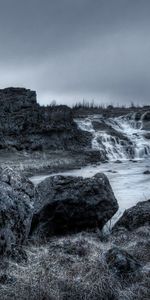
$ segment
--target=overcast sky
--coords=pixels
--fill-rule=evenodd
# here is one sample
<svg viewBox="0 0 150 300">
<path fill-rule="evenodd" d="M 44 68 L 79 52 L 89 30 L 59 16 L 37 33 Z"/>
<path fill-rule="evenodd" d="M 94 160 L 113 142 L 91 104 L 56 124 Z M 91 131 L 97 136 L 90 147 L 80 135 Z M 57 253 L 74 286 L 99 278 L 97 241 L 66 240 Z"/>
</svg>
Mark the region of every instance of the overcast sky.
<svg viewBox="0 0 150 300">
<path fill-rule="evenodd" d="M 21 86 L 37 90 L 38 100 L 41 104 L 48 104 L 54 99 L 59 103 L 65 103 L 70 105 L 75 102 L 84 99 L 90 100 L 94 99 L 96 102 L 129 104 L 132 100 L 136 103 L 150 104 L 150 0 L 0 0 L 0 87 L 17 86 Z"/>
</svg>

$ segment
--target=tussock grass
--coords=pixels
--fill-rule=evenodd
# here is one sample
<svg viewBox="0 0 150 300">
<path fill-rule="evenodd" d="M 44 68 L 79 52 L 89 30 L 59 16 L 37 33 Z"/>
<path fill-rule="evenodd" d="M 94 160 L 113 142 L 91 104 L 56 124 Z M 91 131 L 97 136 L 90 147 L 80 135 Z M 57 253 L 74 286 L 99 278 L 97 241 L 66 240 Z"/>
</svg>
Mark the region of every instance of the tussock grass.
<svg viewBox="0 0 150 300">
<path fill-rule="evenodd" d="M 143 241 L 148 242 L 150 235 L 147 228 L 142 228 L 131 234 L 127 232 L 115 234 L 108 236 L 105 241 L 101 241 L 97 233 L 84 233 L 58 238 L 53 238 L 44 245 L 29 245 L 26 249 L 28 259 L 28 263 L 17 264 L 13 262 L 9 261 L 9 272 L 8 276 L 12 277 L 12 282 L 0 286 L 0 299 L 37 300 L 133 300 L 150 299 L 150 271 L 148 245 L 142 246 Z M 114 245 L 126 250 L 131 254 L 139 259 L 142 266 L 140 270 L 134 274 L 131 274 L 125 279 L 118 275 L 114 270 L 110 269 L 106 261 L 106 253 Z M 140 252 L 144 252 L 143 256 L 140 257 Z"/>
</svg>

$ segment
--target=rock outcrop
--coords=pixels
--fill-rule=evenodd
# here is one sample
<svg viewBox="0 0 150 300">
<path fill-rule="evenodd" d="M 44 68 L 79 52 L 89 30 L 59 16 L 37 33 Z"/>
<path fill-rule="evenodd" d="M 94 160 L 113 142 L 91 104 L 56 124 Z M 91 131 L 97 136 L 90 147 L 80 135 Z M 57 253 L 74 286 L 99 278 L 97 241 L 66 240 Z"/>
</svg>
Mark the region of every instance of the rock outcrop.
<svg viewBox="0 0 150 300">
<path fill-rule="evenodd" d="M 116 200 L 106 175 L 97 173 L 94 177 L 84 179 L 81 177 L 72 177 L 56 176 L 47 178 L 37 186 L 35 198 L 36 199 L 35 208 L 35 213 L 33 217 L 30 234 L 40 238 L 44 239 L 52 235 L 73 232 L 79 232 L 87 229 L 99 227 L 101 230 L 106 223 L 116 212 L 118 208 L 117 200 Z"/>
<path fill-rule="evenodd" d="M 18 150 L 25 150 L 64 149 L 72 149 L 85 147 L 90 144 L 90 134 L 86 134 L 79 130 L 73 120 L 72 111 L 70 108 L 64 105 L 57 106 L 41 107 L 36 100 L 36 92 L 22 88 L 9 88 L 0 90 L 0 103 L 1 107 L 0 114 L 0 149 L 5 148 L 15 148 Z"/>
<path fill-rule="evenodd" d="M 150 225 L 150 200 L 148 200 L 146 201 L 137 203 L 135 206 L 130 208 L 126 210 L 125 211 L 121 217 L 114 226 L 113 229 L 113 231 L 121 228 L 125 228 L 130 231 L 131 231 L 145 225 Z"/>
<path fill-rule="evenodd" d="M 0 256 L 9 255 L 13 254 L 15 247 L 18 247 L 25 243 L 29 233 L 32 217 L 33 210 L 32 205 L 34 198 L 34 186 L 29 180 L 10 169 L 9 168 L 4 170 L 0 170 Z"/>
</svg>

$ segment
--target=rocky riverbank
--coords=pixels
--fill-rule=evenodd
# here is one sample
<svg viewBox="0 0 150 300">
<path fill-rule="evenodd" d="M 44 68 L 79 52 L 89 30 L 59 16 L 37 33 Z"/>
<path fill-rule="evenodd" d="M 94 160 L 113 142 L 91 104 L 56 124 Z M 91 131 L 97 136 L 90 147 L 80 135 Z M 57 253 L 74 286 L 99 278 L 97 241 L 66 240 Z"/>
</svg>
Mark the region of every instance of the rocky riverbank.
<svg viewBox="0 0 150 300">
<path fill-rule="evenodd" d="M 104 160 L 102 159 L 100 151 L 92 150 L 87 149 L 87 150 L 81 152 L 79 151 L 66 151 L 58 150 L 54 151 L 48 150 L 42 151 L 8 151 L 0 150 L 0 165 L 3 169 L 8 166 L 19 172 L 23 173 L 27 176 L 32 176 L 38 174 L 44 174 L 49 173 L 49 174 L 62 171 L 77 169 L 90 164 L 99 163 Z"/>
<path fill-rule="evenodd" d="M 104 160 L 100 152 L 92 149 L 91 145 L 92 135 L 79 129 L 73 118 L 73 113 L 72 109 L 64 105 L 43 107 L 38 104 L 36 98 L 36 92 L 22 88 L 9 88 L 0 90 L 0 103 L 1 107 L 0 114 L 0 165 L 4 167 L 8 165 L 19 171 L 32 175 L 41 172 L 51 172 L 77 168 L 92 163 L 98 162 Z"/>
<path fill-rule="evenodd" d="M 58 106 L 40 107 L 36 100 L 36 93 L 30 90 L 19 88 L 0 89 L 0 102 L 1 106 L 0 117 L 0 300 L 36 300 L 131 300 L 150 300 L 150 200 L 146 200 L 126 210 L 113 227 L 111 225 L 112 220 L 118 209 L 118 203 L 107 176 L 99 172 L 85 178 L 81 176 L 76 177 L 68 175 L 56 175 L 48 178 L 36 185 L 29 180 L 29 176 L 41 173 L 52 173 L 80 168 L 88 164 L 115 161 L 120 164 L 122 159 L 148 158 L 150 153 L 149 135 L 150 131 L 150 107 L 136 108 L 118 108 L 108 107 L 108 109 L 72 109 L 65 106 Z M 148 181 L 149 164 L 148 162 L 145 173 Z M 107 171 L 116 176 L 113 168 Z M 108 231 L 103 230 L 107 226 Z"/>
<path fill-rule="evenodd" d="M 104 162 L 110 160 L 142 158 L 148 156 L 150 152 L 149 136 L 150 130 L 150 118 L 149 107 L 113 108 L 115 107 L 99 108 L 95 113 L 95 108 L 70 108 L 64 105 L 43 107 L 38 104 L 36 98 L 36 92 L 22 88 L 7 88 L 0 91 L 0 102 L 1 106 L 0 115 L 0 163 L 3 168 L 8 165 L 19 171 L 24 171 L 25 174 L 33 175 L 37 173 L 48 172 L 54 172 L 82 167 L 90 163 Z"/>
<path fill-rule="evenodd" d="M 150 201 L 142 202 L 126 211 L 108 234 L 104 234 L 103 227 L 106 223 L 114 215 L 118 208 L 117 201 L 106 176 L 102 174 L 97 174 L 91 178 L 55 176 L 47 179 L 35 187 L 26 177 L 10 168 L 0 169 L 0 295 L 1 299 L 52 299 L 74 299 L 102 300 L 109 299 L 121 300 L 130 299 L 149 299 L 150 293 L 149 285 L 150 265 Z"/>
</svg>

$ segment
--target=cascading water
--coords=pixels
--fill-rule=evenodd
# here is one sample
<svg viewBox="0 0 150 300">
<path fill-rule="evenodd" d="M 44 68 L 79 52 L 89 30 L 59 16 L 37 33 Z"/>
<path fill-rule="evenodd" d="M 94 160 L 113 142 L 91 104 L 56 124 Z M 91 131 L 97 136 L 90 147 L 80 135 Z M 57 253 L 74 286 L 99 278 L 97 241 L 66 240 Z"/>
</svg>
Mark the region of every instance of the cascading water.
<svg viewBox="0 0 150 300">
<path fill-rule="evenodd" d="M 92 134 L 92 148 L 101 151 L 101 164 L 93 165 L 89 165 L 80 169 L 66 171 L 57 173 L 57 175 L 91 177 L 97 173 L 102 172 L 107 175 L 119 205 L 118 212 L 111 221 L 112 225 L 124 211 L 126 209 L 134 205 L 140 201 L 145 201 L 146 199 L 150 199 L 150 191 L 148 188 L 150 178 L 149 175 L 145 175 L 145 171 L 150 171 L 150 115 L 140 113 L 130 114 L 123 116 L 112 118 L 106 118 L 101 115 L 96 115 L 78 119 L 75 120 L 81 130 L 89 132 Z M 55 174 L 42 175 L 40 174 L 29 179 L 36 185 L 46 178 Z M 122 160 L 122 164 L 115 163 L 113 162 L 117 160 Z M 102 163 L 103 159 L 109 160 L 108 163 Z M 133 163 L 133 159 L 136 159 L 136 163 Z"/>
<path fill-rule="evenodd" d="M 129 114 L 129 115 L 112 118 L 105 118 L 101 115 L 90 116 L 84 119 L 77 119 L 75 120 L 81 130 L 87 131 L 91 133 L 93 137 L 92 140 L 92 148 L 95 150 L 100 150 L 109 160 L 113 160 L 140 159 L 150 157 L 150 139 L 146 138 L 147 135 L 150 134 L 150 127 L 147 126 L 145 131 L 144 128 L 144 119 L 143 115 L 137 116 L 137 114 Z"/>
</svg>

